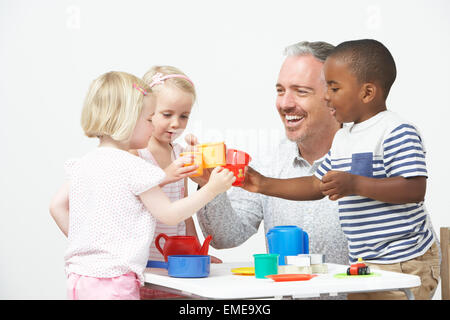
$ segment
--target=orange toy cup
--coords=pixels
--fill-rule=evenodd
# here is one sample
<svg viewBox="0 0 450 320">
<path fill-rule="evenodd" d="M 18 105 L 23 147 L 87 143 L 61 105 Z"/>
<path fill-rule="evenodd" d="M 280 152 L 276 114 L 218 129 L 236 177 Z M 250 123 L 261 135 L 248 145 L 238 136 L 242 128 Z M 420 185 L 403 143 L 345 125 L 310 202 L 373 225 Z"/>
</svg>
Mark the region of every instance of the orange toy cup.
<svg viewBox="0 0 450 320">
<path fill-rule="evenodd" d="M 181 157 L 187 155 L 193 155 L 194 157 L 194 162 L 185 164 L 184 163 L 185 168 L 186 166 L 197 165 L 199 166 L 197 170 L 196 169 L 196 174 L 189 176 L 191 177 L 195 177 L 202 176 L 203 174 L 203 159 L 202 152 L 184 152 L 180 153 L 180 155 Z"/>
<path fill-rule="evenodd" d="M 209 143 L 201 144 L 196 146 L 199 152 L 201 152 L 203 156 L 203 168 L 213 168 L 218 166 L 222 166 L 226 165 L 225 151 L 226 149 L 224 142 L 218 142 L 214 143 Z"/>
<path fill-rule="evenodd" d="M 245 168 L 249 163 L 251 161 L 251 157 L 246 153 L 242 151 L 234 149 L 228 149 L 226 155 L 226 162 L 227 164 L 223 167 L 228 169 L 233 172 L 236 179 L 232 186 L 241 186 L 243 181 L 245 177 L 244 172 L 245 172 Z"/>
</svg>

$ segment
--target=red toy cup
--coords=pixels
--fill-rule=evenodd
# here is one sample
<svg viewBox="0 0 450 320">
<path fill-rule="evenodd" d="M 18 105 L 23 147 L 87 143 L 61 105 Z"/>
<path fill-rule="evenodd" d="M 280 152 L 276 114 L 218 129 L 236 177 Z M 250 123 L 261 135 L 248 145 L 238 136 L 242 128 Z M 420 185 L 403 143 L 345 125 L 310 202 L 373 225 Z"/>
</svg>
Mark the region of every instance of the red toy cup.
<svg viewBox="0 0 450 320">
<path fill-rule="evenodd" d="M 232 186 L 240 186 L 244 180 L 244 176 L 245 168 L 249 163 L 251 161 L 251 157 L 246 153 L 242 151 L 234 149 L 227 149 L 226 158 L 226 165 L 223 167 L 228 169 L 233 172 L 236 179 Z"/>
</svg>

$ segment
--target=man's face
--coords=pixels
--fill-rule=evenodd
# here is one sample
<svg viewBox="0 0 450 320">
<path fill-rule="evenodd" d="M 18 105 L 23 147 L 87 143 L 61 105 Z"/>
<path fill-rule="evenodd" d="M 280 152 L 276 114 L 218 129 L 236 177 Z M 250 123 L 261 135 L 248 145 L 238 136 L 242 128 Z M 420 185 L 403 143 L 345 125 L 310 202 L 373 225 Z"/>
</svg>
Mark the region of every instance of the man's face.
<svg viewBox="0 0 450 320">
<path fill-rule="evenodd" d="M 297 142 L 302 142 L 320 131 L 326 126 L 332 125 L 336 126 L 336 122 L 326 105 L 324 97 L 326 92 L 326 85 L 322 71 L 323 67 L 323 63 L 311 55 L 304 55 L 302 56 L 290 56 L 286 58 L 281 68 L 276 86 L 277 92 L 276 106 L 285 127 L 286 135 L 289 140 Z"/>
</svg>

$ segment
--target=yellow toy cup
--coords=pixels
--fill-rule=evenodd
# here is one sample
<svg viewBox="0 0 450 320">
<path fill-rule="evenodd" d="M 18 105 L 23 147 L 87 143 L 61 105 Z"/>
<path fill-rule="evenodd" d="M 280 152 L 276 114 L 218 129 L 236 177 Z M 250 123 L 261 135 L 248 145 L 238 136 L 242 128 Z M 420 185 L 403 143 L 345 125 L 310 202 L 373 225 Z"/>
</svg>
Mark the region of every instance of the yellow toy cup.
<svg viewBox="0 0 450 320">
<path fill-rule="evenodd" d="M 202 153 L 203 157 L 203 168 L 214 168 L 218 166 L 226 166 L 226 147 L 224 142 L 216 142 L 214 143 L 209 143 L 201 144 L 197 145 L 198 151 Z"/>
<path fill-rule="evenodd" d="M 183 152 L 179 154 L 181 157 L 187 155 L 193 155 L 194 157 L 194 161 L 195 162 L 191 163 L 184 164 L 184 166 L 197 165 L 199 166 L 197 170 L 195 171 L 198 172 L 190 177 L 195 177 L 202 176 L 203 174 L 203 159 L 202 152 Z"/>
</svg>

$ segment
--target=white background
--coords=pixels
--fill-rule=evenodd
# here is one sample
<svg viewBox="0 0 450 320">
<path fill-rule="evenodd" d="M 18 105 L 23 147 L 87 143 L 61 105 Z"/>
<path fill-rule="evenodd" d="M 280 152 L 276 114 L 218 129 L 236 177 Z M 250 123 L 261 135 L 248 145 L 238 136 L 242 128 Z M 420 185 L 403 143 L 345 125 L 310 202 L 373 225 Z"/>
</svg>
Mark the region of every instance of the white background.
<svg viewBox="0 0 450 320">
<path fill-rule="evenodd" d="M 399 113 L 416 124 L 423 134 L 427 148 L 428 182 L 426 204 L 437 232 L 441 226 L 450 226 L 447 185 L 450 175 L 448 171 L 450 66 L 450 4 L 449 0 L 405 1 L 303 1 L 299 0 L 255 1 L 243 0 L 139 1 L 0 0 L 0 94 L 1 100 L 0 151 L 0 299 L 65 299 L 65 281 L 63 257 L 67 242 L 48 213 L 49 199 L 64 181 L 63 163 L 67 158 L 81 156 L 96 146 L 97 141 L 84 137 L 79 123 L 82 103 L 90 82 L 99 75 L 110 70 L 126 71 L 141 76 L 154 64 L 167 64 L 179 67 L 194 80 L 199 95 L 187 131 L 198 135 L 203 142 L 224 140 L 227 145 L 245 150 L 255 158 L 264 158 L 267 146 L 285 134 L 275 109 L 275 84 L 283 57 L 281 52 L 285 46 L 304 40 L 313 41 L 322 40 L 336 45 L 342 41 L 361 38 L 374 38 L 381 41 L 390 49 L 397 63 L 398 75 L 388 100 L 388 108 Z M 250 260 L 252 254 L 265 251 L 263 229 L 238 248 L 209 252 L 227 261 Z"/>
</svg>

